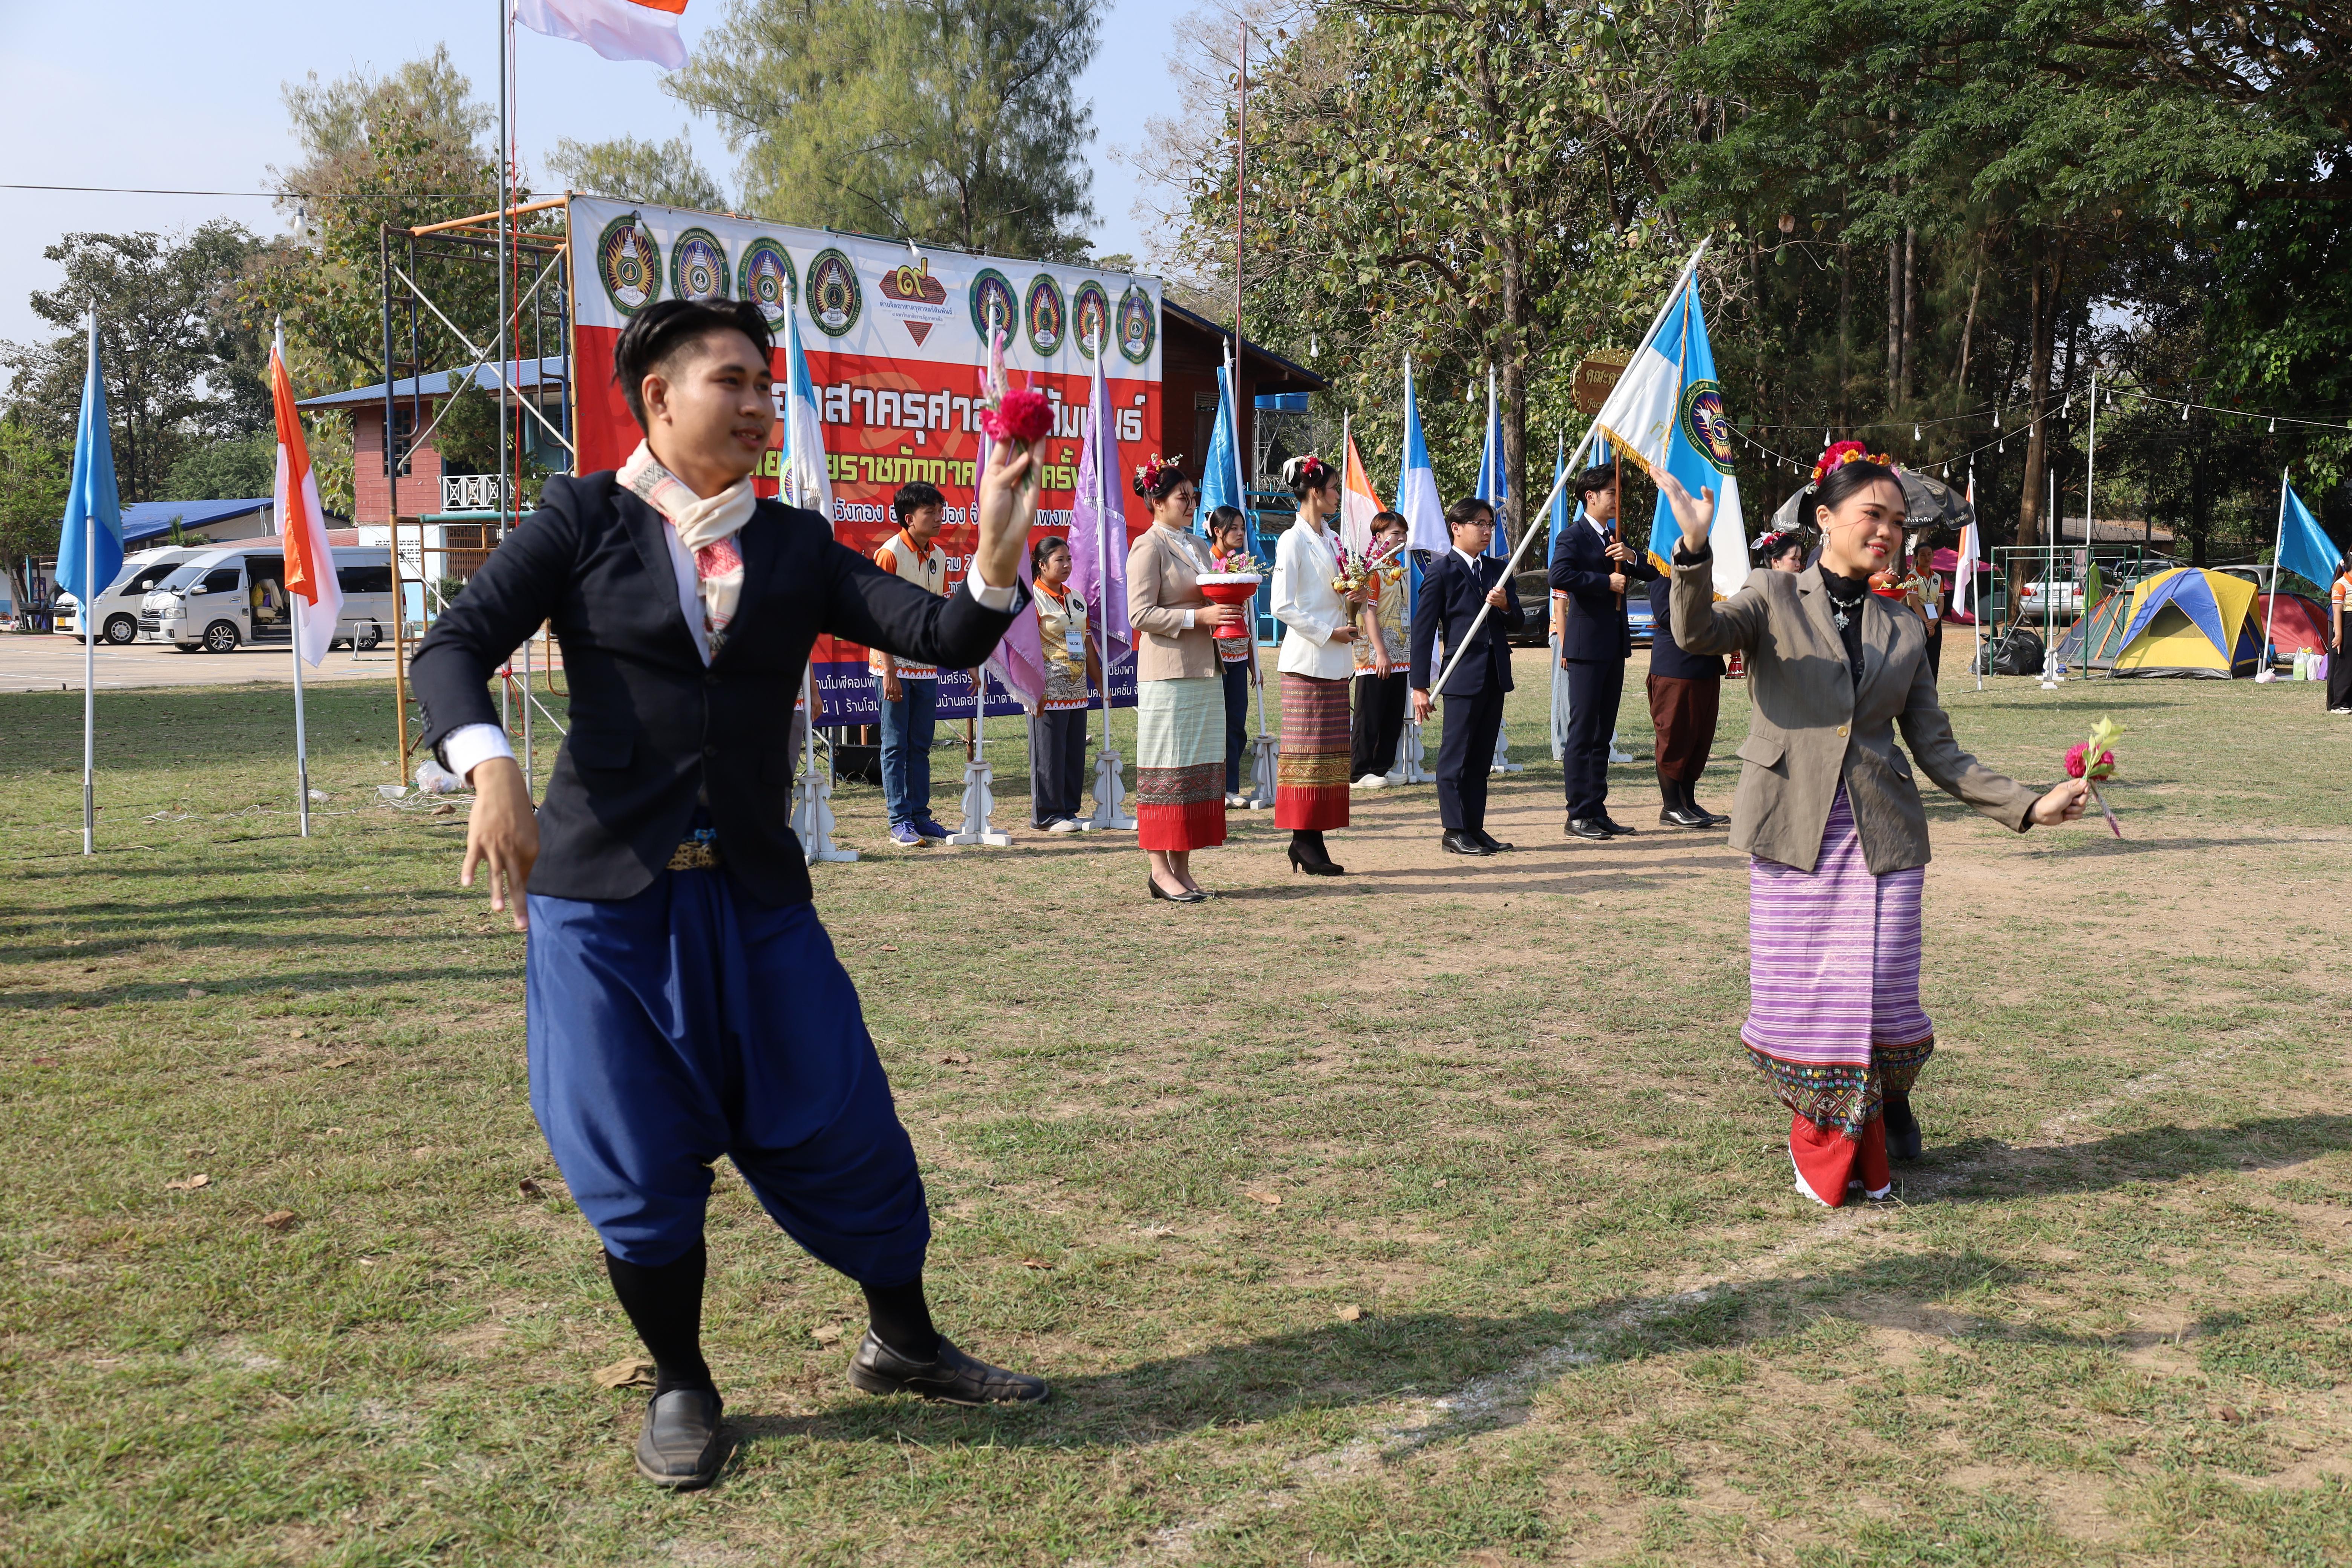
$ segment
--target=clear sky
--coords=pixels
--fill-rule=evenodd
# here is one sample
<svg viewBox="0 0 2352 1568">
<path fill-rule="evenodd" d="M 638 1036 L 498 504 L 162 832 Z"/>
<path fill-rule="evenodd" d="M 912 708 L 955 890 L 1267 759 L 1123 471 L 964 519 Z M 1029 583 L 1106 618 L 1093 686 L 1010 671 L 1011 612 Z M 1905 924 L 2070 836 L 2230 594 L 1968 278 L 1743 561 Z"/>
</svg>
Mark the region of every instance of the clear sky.
<svg viewBox="0 0 2352 1568">
<path fill-rule="evenodd" d="M 506 0 L 237 0 L 232 5 L 193 5 L 184 0 L 0 0 L 0 144 L 12 150 L 0 176 L 12 183 L 255 191 L 270 187 L 269 169 L 297 161 L 279 97 L 279 84 L 313 70 L 329 79 L 362 66 L 383 72 L 444 42 L 485 97 L 496 101 L 498 28 Z M 593 140 L 630 133 L 664 141 L 687 125 L 706 164 L 731 184 L 733 163 L 722 138 L 661 91 L 654 65 L 607 62 L 584 47 L 519 29 L 517 128 L 525 162 L 544 178 L 542 153 L 560 136 Z M 29 310 L 28 292 L 56 285 L 59 272 L 40 253 L 66 231 L 175 230 L 226 214 L 265 234 L 283 226 L 268 199 L 93 195 L 0 191 L 8 220 L 0 228 L 0 340 L 35 341 L 54 331 Z M 1170 112 L 1160 60 L 1172 46 L 1172 25 L 1185 7 L 1172 0 L 1113 0 L 1095 64 L 1070 89 L 1094 107 L 1097 250 L 1142 252 L 1130 209 L 1135 193 L 1129 171 L 1102 155 L 1112 146 L 1138 142 L 1147 114 Z M 691 0 L 681 29 L 689 45 L 726 10 L 722 0 Z"/>
</svg>

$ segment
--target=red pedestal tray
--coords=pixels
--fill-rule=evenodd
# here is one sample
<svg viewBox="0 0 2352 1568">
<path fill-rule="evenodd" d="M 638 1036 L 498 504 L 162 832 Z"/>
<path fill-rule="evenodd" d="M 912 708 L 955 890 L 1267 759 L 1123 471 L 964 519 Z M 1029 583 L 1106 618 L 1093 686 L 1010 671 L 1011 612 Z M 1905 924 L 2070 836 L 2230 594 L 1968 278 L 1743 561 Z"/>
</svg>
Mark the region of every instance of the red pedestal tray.
<svg viewBox="0 0 2352 1568">
<path fill-rule="evenodd" d="M 1201 575 L 1197 580 L 1202 592 L 1213 603 L 1227 605 L 1244 605 L 1253 601 L 1265 580 L 1257 574 L 1211 574 Z M 1213 635 L 1220 638 L 1248 637 L 1250 631 L 1245 620 L 1240 623 L 1218 625 Z"/>
</svg>

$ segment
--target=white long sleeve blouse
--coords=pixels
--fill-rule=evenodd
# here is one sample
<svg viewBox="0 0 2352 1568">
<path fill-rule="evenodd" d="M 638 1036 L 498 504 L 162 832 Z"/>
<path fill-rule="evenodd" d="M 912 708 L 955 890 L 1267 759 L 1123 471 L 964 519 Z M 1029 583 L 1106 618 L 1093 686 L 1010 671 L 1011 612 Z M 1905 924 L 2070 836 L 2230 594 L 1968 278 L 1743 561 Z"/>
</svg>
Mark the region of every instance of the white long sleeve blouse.
<svg viewBox="0 0 2352 1568">
<path fill-rule="evenodd" d="M 1279 649 L 1278 670 L 1324 679 L 1347 679 L 1353 676 L 1353 658 L 1349 642 L 1333 640 L 1333 633 L 1351 622 L 1346 599 L 1331 585 L 1337 569 L 1336 541 L 1328 527 L 1320 534 L 1300 522 L 1285 531 L 1277 541 L 1272 592 L 1272 613 L 1286 628 Z"/>
</svg>

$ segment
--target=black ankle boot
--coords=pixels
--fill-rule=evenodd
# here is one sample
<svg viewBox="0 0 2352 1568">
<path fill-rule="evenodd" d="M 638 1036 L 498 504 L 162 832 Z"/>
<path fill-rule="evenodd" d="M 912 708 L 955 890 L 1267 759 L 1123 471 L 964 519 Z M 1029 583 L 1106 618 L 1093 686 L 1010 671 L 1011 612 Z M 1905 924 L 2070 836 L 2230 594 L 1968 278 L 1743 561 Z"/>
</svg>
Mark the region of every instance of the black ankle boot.
<svg viewBox="0 0 2352 1568">
<path fill-rule="evenodd" d="M 1330 859 L 1325 847 L 1321 832 L 1313 830 L 1294 830 L 1288 851 L 1288 858 L 1296 870 L 1310 876 L 1339 876 L 1344 874 L 1344 868 Z"/>
<path fill-rule="evenodd" d="M 1911 1163 L 1920 1159 L 1923 1152 L 1923 1137 L 1916 1117 L 1909 1105 L 1907 1096 L 1888 1095 L 1885 1100 L 1883 1111 L 1889 1161 Z"/>
</svg>

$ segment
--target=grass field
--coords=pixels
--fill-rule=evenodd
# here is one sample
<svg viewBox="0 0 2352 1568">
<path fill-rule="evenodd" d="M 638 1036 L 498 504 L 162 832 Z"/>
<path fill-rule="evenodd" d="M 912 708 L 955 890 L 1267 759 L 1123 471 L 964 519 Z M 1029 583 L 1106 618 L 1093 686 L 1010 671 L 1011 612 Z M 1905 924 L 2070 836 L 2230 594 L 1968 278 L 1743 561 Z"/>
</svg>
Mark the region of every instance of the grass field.
<svg viewBox="0 0 2352 1568">
<path fill-rule="evenodd" d="M 1780 1113 L 1735 1042 L 1745 999 L 1745 862 L 1715 833 L 1563 841 L 1555 765 L 1498 783 L 1494 826 L 1521 852 L 1484 863 L 1442 858 L 1427 787 L 1360 798 L 1339 882 L 1289 879 L 1271 824 L 1247 820 L 1198 868 L 1226 897 L 1196 909 L 1145 902 L 1133 846 L 1029 833 L 1013 725 L 992 742 L 1010 851 L 890 848 L 873 790 L 843 791 L 843 832 L 866 858 L 818 871 L 818 903 L 858 984 L 928 1176 L 939 1319 L 967 1349 L 1054 1378 L 1049 1407 L 969 1413 L 864 1398 L 842 1376 L 861 1321 L 856 1289 L 796 1252 L 724 1167 L 712 1211 L 708 1344 L 739 1446 L 719 1486 L 681 1499 L 636 1482 L 627 1457 L 644 1397 L 592 1375 L 637 1352 L 526 1104 L 520 940 L 454 883 L 464 818 L 375 800 L 392 773 L 388 687 L 314 691 L 318 835 L 295 837 L 282 689 L 106 694 L 99 858 L 79 856 L 79 696 L 0 696 L 0 1563 L 2331 1563 L 2352 1558 L 2352 1141 L 2343 919 L 2351 732 L 2310 687 L 1951 680 L 1947 694 L 1964 743 L 2039 782 L 2102 711 L 2124 723 L 2121 843 L 2095 826 L 2019 837 L 1935 800 L 1925 996 L 1942 1044 L 1916 1099 L 1930 1145 L 1891 1208 L 1824 1212 L 1791 1193 Z M 1723 807 L 1747 697 L 1732 684 L 1705 801 Z M 1517 752 L 1539 752 L 1540 655 L 1522 655 Z M 1653 822 L 1646 762 L 1615 771 L 1622 820 Z"/>
</svg>

